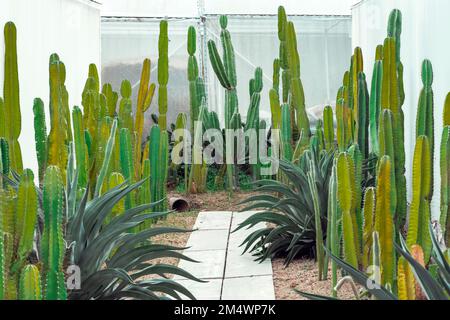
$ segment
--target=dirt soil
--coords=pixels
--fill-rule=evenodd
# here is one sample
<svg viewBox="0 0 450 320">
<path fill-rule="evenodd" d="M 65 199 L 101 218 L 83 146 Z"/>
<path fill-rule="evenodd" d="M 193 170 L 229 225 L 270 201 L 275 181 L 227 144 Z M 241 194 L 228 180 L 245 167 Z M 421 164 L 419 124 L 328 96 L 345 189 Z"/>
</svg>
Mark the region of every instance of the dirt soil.
<svg viewBox="0 0 450 320">
<path fill-rule="evenodd" d="M 219 191 L 215 192 L 200 194 L 193 194 L 189 195 L 181 194 L 174 192 L 169 192 L 169 197 L 182 197 L 188 200 L 190 204 L 190 209 L 193 211 L 239 211 L 244 209 L 245 205 L 240 205 L 240 203 L 249 197 L 257 194 L 254 192 L 235 192 L 231 197 L 227 191 Z"/>
<path fill-rule="evenodd" d="M 295 260 L 290 264 L 288 268 L 284 268 L 284 259 L 274 259 L 272 262 L 276 300 L 307 300 L 294 291 L 294 289 L 313 294 L 325 296 L 330 296 L 332 287 L 331 280 L 331 267 L 328 276 L 328 280 L 322 281 L 318 281 L 318 270 L 317 263 L 313 260 L 305 260 L 303 259 Z M 353 291 L 349 283 L 345 283 L 338 293 L 338 299 L 350 300 L 355 298 Z"/>
</svg>

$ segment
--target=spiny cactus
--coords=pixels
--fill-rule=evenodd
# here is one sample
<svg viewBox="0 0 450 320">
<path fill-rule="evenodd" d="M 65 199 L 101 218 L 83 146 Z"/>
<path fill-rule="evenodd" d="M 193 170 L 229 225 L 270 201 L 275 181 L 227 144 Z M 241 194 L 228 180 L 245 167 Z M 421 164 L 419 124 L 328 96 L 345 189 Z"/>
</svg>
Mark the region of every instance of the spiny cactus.
<svg viewBox="0 0 450 320">
<path fill-rule="evenodd" d="M 382 60 L 376 60 L 374 65 L 372 78 L 370 99 L 369 104 L 369 111 L 370 133 L 371 151 L 378 155 L 379 153 L 378 134 L 379 120 L 379 116 L 381 108 L 381 96 L 382 74 Z M 382 48 L 380 45 L 376 48 Z M 378 49 L 377 52 L 380 50 Z"/>
<path fill-rule="evenodd" d="M 169 76 L 169 67 L 168 44 L 168 23 L 165 19 L 160 22 L 159 48 L 158 71 L 158 82 L 159 86 L 158 91 L 159 118 L 158 123 L 162 130 L 166 130 L 167 126 L 167 122 L 166 117 L 168 105 L 167 96 L 167 87 Z"/>
<path fill-rule="evenodd" d="M 9 156 L 11 164 L 11 168 L 20 174 L 23 168 L 21 152 L 20 146 L 18 141 L 21 131 L 21 115 L 20 104 L 19 85 L 18 72 L 17 49 L 17 31 L 13 22 L 6 22 L 4 29 L 5 51 L 4 85 L 3 92 L 4 105 L 3 106 L 4 112 L 0 112 L 0 126 L 2 127 L 0 130 L 0 136 L 5 137 L 9 145 Z"/>
<path fill-rule="evenodd" d="M 62 225 L 63 219 L 65 215 L 64 210 L 64 189 L 60 169 L 55 166 L 49 166 L 46 171 L 44 182 L 43 196 L 44 228 L 41 244 L 41 256 L 44 270 L 44 296 L 46 300 L 65 300 L 67 296 L 64 278 L 64 273 L 62 269 L 65 250 Z"/>
<path fill-rule="evenodd" d="M 444 126 L 441 143 L 440 150 L 440 161 L 441 183 L 441 206 L 440 223 L 442 228 L 445 241 L 448 245 L 450 242 L 450 196 L 450 94 L 448 94 L 446 100 L 444 108 Z"/>
<path fill-rule="evenodd" d="M 329 151 L 333 149 L 334 148 L 335 138 L 334 124 L 333 113 L 331 106 L 325 106 L 323 114 L 324 132 L 325 146 L 327 151 Z"/>
<path fill-rule="evenodd" d="M 423 87 L 421 91 L 418 105 L 416 122 L 416 138 L 422 135 L 427 136 L 431 154 L 431 159 L 434 159 L 434 95 L 432 87 L 433 81 L 433 71 L 431 63 L 429 60 L 424 60 L 422 66 L 422 79 Z M 434 168 L 433 161 L 431 161 L 431 175 L 429 176 L 431 189 L 427 199 L 431 201 L 433 194 L 433 166 Z"/>
<path fill-rule="evenodd" d="M 134 151 L 134 159 L 135 179 L 139 180 L 141 176 L 142 167 L 141 166 L 143 160 L 142 157 L 142 140 L 144 125 L 144 117 L 145 113 L 149 108 L 152 102 L 154 96 L 155 88 L 155 84 L 149 84 L 150 80 L 151 63 L 149 59 L 145 59 L 143 64 L 140 82 L 140 86 L 138 95 L 138 99 L 136 107 L 136 117 L 135 124 L 134 128 L 136 132 L 136 135 Z"/>
<path fill-rule="evenodd" d="M 187 48 L 189 56 L 188 61 L 188 79 L 189 83 L 190 103 L 190 119 L 191 123 L 190 125 L 191 135 L 194 135 L 195 122 L 199 120 L 199 116 L 200 108 L 202 102 L 198 93 L 198 87 L 197 82 L 199 79 L 199 75 L 198 64 L 196 56 L 196 48 L 197 42 L 196 35 L 196 31 L 194 26 L 190 26 L 188 30 L 188 44 Z"/>
<path fill-rule="evenodd" d="M 343 240 L 344 248 L 344 255 L 346 262 L 353 266 L 354 268 L 358 268 L 358 255 L 359 251 L 358 240 L 358 234 L 355 216 L 356 200 L 355 196 L 356 192 L 355 188 L 355 169 L 353 161 L 349 154 L 345 153 L 341 153 L 338 158 L 337 163 L 337 192 L 339 205 L 342 211 Z"/>
<path fill-rule="evenodd" d="M 119 126 L 122 130 L 122 128 L 127 128 L 130 132 L 134 132 L 134 128 L 132 112 L 132 103 L 131 99 L 132 91 L 131 83 L 127 80 L 123 80 L 121 84 L 121 88 L 120 92 L 122 97 L 119 104 Z"/>
<path fill-rule="evenodd" d="M 0 187 L 0 243 L 0 300 L 4 300 L 4 299 L 6 295 L 5 292 L 7 279 L 6 281 L 7 274 L 6 269 L 5 253 L 3 225 L 3 218 L 5 206 L 4 205 L 4 192 Z"/>
<path fill-rule="evenodd" d="M 360 252 L 361 254 L 360 248 L 362 248 L 363 230 L 364 219 L 362 209 L 361 211 L 362 195 L 362 187 L 361 189 L 363 178 L 363 173 L 362 169 L 363 163 L 363 156 L 360 150 L 358 145 L 353 145 L 349 148 L 348 153 L 352 159 L 354 167 L 354 181 L 355 185 L 354 194 L 354 201 L 355 206 L 354 211 L 355 215 L 353 219 L 353 223 L 356 227 L 355 231 L 357 232 L 354 236 L 357 243 L 358 253 L 358 261 L 362 262 L 361 261 Z"/>
<path fill-rule="evenodd" d="M 74 136 L 74 140 L 76 157 L 76 164 L 78 172 L 78 186 L 81 188 L 85 188 L 87 185 L 87 165 L 88 157 L 85 136 L 85 130 L 84 125 L 82 119 L 82 113 L 79 107 L 75 106 L 72 112 L 72 116 Z"/>
<path fill-rule="evenodd" d="M 291 161 L 293 156 L 292 143 L 291 115 L 290 108 L 288 104 L 283 104 L 281 108 L 282 117 L 281 126 L 281 142 L 282 142 L 281 146 L 283 159 L 287 161 Z"/>
<path fill-rule="evenodd" d="M 67 91 L 65 86 L 66 72 L 65 66 L 56 54 L 53 54 L 50 58 L 50 111 L 51 127 L 48 139 L 48 156 L 47 161 L 48 165 L 54 165 L 60 168 L 63 179 L 65 178 L 65 169 L 68 157 L 68 143 L 69 139 L 68 132 L 70 127 L 70 123 L 67 118 L 66 107 L 68 110 L 67 99 Z"/>
<path fill-rule="evenodd" d="M 369 154 L 369 95 L 365 75 L 362 71 L 358 75 L 358 116 L 357 135 L 357 139 L 358 145 L 364 159 L 367 159 Z"/>
<path fill-rule="evenodd" d="M 375 229 L 379 236 L 380 257 L 381 277 L 381 284 L 392 288 L 394 286 L 395 272 L 395 259 L 394 246 L 395 232 L 393 218 L 395 213 L 391 204 L 391 180 L 392 162 L 388 156 L 383 156 L 380 160 L 378 171 L 376 193 Z"/>
<path fill-rule="evenodd" d="M 158 125 L 155 125 L 151 128 L 149 141 L 150 171 L 150 179 L 149 183 L 152 196 L 151 197 L 151 202 L 157 202 L 166 198 L 167 190 L 166 182 L 167 184 L 168 142 L 168 137 L 167 132 L 160 129 Z M 153 209 L 154 212 L 161 212 L 167 210 L 167 203 L 164 201 Z"/>
<path fill-rule="evenodd" d="M 112 118 L 115 116 L 116 112 L 117 105 L 118 99 L 118 93 L 114 91 L 113 90 L 111 84 L 107 83 L 105 85 L 104 83 L 102 90 L 102 94 L 106 97 L 107 103 L 107 115 Z"/>
<path fill-rule="evenodd" d="M 412 187 L 413 193 L 409 219 L 408 233 L 406 242 L 409 247 L 415 244 L 417 244 L 421 246 L 424 252 L 425 262 L 428 262 L 431 252 L 431 247 L 432 245 L 428 226 L 430 222 L 430 205 L 431 181 L 430 176 L 432 175 L 431 166 L 432 160 L 429 140 L 427 136 L 422 135 L 417 138 L 414 154 L 413 165 L 413 174 Z"/>
<path fill-rule="evenodd" d="M 36 152 L 37 156 L 39 171 L 39 181 L 42 186 L 46 166 L 47 164 L 47 129 L 45 120 L 45 116 L 44 105 L 42 100 L 37 97 L 34 101 L 33 108 L 34 118 L 35 140 Z"/>
<path fill-rule="evenodd" d="M 122 128 L 120 131 L 120 162 L 122 173 L 124 177 L 128 183 L 133 183 L 134 179 L 133 156 L 133 149 L 131 139 L 131 134 L 128 128 Z M 134 197 L 130 193 L 125 200 L 125 209 L 131 209 L 134 205 Z"/>
<path fill-rule="evenodd" d="M 42 293 L 40 277 L 39 269 L 33 265 L 27 265 L 22 270 L 19 282 L 19 300 L 42 300 Z"/>
<path fill-rule="evenodd" d="M 375 229 L 375 219 L 376 197 L 376 191 L 374 187 L 370 187 L 366 189 L 364 197 L 363 215 L 364 217 L 364 231 L 363 235 L 362 260 L 363 268 L 367 269 L 371 260 L 372 254 L 372 245 L 373 233 Z"/>
<path fill-rule="evenodd" d="M 397 276 L 398 298 L 401 300 L 415 300 L 416 297 L 415 292 L 415 280 L 413 272 L 410 264 L 406 261 L 404 257 L 400 257 L 397 263 Z"/>
</svg>

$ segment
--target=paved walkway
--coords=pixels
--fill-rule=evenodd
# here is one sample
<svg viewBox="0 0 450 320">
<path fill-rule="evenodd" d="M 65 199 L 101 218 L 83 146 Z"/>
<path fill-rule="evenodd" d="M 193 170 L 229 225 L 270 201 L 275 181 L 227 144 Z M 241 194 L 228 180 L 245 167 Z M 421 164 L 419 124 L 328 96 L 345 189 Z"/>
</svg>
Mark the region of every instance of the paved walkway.
<svg viewBox="0 0 450 320">
<path fill-rule="evenodd" d="M 187 244 L 189 249 L 184 252 L 187 256 L 202 263 L 193 263 L 181 260 L 179 266 L 199 278 L 209 283 L 200 283 L 175 277 L 178 282 L 186 286 L 198 300 L 275 300 L 272 272 L 272 265 L 269 260 L 262 263 L 255 262 L 253 257 L 249 254 L 242 255 L 243 248 L 239 246 L 251 232 L 262 227 L 258 225 L 249 230 L 241 230 L 235 233 L 230 233 L 240 224 L 254 212 L 239 213 L 227 212 L 201 212 L 198 217 L 194 228 L 199 230 L 192 233 Z"/>
</svg>

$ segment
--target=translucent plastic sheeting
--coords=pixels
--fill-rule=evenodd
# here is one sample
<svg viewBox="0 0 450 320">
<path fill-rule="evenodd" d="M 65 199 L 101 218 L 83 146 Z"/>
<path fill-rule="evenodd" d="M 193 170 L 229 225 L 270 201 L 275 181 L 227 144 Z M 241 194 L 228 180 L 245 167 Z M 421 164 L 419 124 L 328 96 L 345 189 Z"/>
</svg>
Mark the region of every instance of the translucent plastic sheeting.
<svg viewBox="0 0 450 320">
<path fill-rule="evenodd" d="M 58 53 L 61 59 L 65 63 L 67 71 L 66 85 L 69 93 L 69 102 L 71 106 L 81 104 L 81 95 L 88 72 L 89 63 L 99 63 L 100 57 L 100 7 L 92 1 L 82 0 L 0 0 L 0 24 L 2 29 L 6 21 L 12 21 L 16 24 L 17 32 L 18 59 L 22 121 L 21 135 L 19 140 L 22 148 L 24 167 L 33 169 L 37 178 L 37 164 L 34 137 L 34 131 L 32 107 L 34 98 L 39 97 L 44 101 L 47 117 L 49 117 L 48 103 L 49 91 L 49 73 L 48 68 L 49 58 L 52 53 Z M 4 43 L 3 36 L 0 42 L 1 61 L 0 66 L 0 88 L 3 88 L 4 66 L 3 61 Z"/>
<path fill-rule="evenodd" d="M 323 17 L 309 16 L 303 17 L 295 16 L 290 18 L 295 24 L 298 34 L 299 49 L 301 57 L 302 78 L 305 89 L 307 105 L 313 118 L 321 115 L 323 107 L 327 104 L 335 105 L 335 97 L 351 54 L 350 17 Z M 152 60 L 152 81 L 156 81 L 157 71 L 159 19 L 103 18 L 102 27 L 102 81 L 112 83 L 114 90 L 119 90 L 121 81 L 128 78 L 134 86 L 134 102 L 137 94 L 142 61 L 147 57 Z M 242 117 L 245 119 L 250 100 L 248 84 L 257 66 L 263 67 L 264 76 L 264 87 L 261 103 L 261 118 L 270 120 L 270 110 L 268 92 L 272 85 L 273 61 L 279 54 L 279 42 L 277 36 L 277 16 L 273 16 L 229 16 L 229 27 L 236 55 L 239 106 Z M 200 66 L 206 66 L 201 71 L 207 84 L 209 109 L 217 112 L 223 126 L 224 110 L 224 90 L 220 85 L 212 69 L 207 52 L 201 44 L 210 39 L 219 41 L 220 31 L 218 24 L 218 16 L 206 16 L 205 25 L 199 26 L 198 19 L 169 19 L 169 103 L 168 120 L 173 123 L 178 113 L 183 111 L 189 116 L 189 95 L 187 77 L 187 30 L 189 25 L 197 26 L 198 43 L 197 54 Z M 157 112 L 157 96 L 146 117 L 147 124 L 151 121 L 149 114 Z M 202 42 L 201 33 L 207 34 Z M 222 46 L 218 44 L 219 51 Z"/>
<path fill-rule="evenodd" d="M 417 106 L 422 85 L 421 76 L 421 66 L 424 59 L 430 59 L 433 65 L 434 75 L 433 87 L 434 93 L 435 144 L 434 161 L 434 194 L 432 204 L 432 211 L 435 218 L 439 217 L 440 189 L 439 147 L 442 133 L 442 117 L 445 98 L 450 89 L 450 62 L 448 55 L 450 44 L 442 38 L 446 34 L 444 30 L 450 30 L 450 20 L 448 16 L 450 9 L 450 0 L 394 0 L 390 1 L 374 0 L 368 0 L 361 3 L 353 8 L 353 45 L 362 47 L 365 59 L 365 71 L 370 84 L 376 45 L 382 43 L 386 35 L 387 22 L 390 11 L 395 8 L 401 9 L 403 16 L 402 43 L 401 55 L 404 66 L 404 77 L 406 97 L 403 109 L 405 116 L 405 135 L 406 171 L 409 199 L 411 199 L 412 183 L 412 163 L 416 139 L 415 135 Z"/>
<path fill-rule="evenodd" d="M 350 28 L 351 22 L 349 17 L 292 16 L 288 18 L 293 21 L 296 27 L 301 65 L 301 77 L 304 87 L 307 107 L 312 120 L 322 115 L 323 107 L 328 104 L 335 105 L 336 95 L 342 81 L 342 76 L 348 66 L 351 53 L 351 47 Z M 240 112 L 244 120 L 246 116 L 250 101 L 249 90 L 249 81 L 254 75 L 255 68 L 260 66 L 263 70 L 263 81 L 264 87 L 261 100 L 260 113 L 261 118 L 270 122 L 270 107 L 268 93 L 273 84 L 273 60 L 279 56 L 279 42 L 277 32 L 277 16 L 228 16 L 228 25 L 236 55 L 237 85 Z M 213 72 L 208 58 L 208 75 L 209 107 L 217 112 L 222 121 L 224 117 L 224 91 Z M 219 16 L 209 16 L 206 23 L 207 37 L 219 42 L 217 47 L 221 48 L 220 41 L 220 27 L 218 21 Z"/>
</svg>

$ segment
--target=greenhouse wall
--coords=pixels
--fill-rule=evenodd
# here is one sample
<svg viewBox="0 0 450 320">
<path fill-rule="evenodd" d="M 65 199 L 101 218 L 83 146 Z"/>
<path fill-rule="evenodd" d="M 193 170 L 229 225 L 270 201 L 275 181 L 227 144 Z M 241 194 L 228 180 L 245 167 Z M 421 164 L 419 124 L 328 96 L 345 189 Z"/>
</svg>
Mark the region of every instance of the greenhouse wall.
<svg viewBox="0 0 450 320">
<path fill-rule="evenodd" d="M 22 150 L 24 167 L 37 169 L 36 153 L 34 147 L 34 131 L 32 109 L 34 98 L 40 97 L 48 109 L 49 83 L 49 73 L 48 68 L 49 58 L 52 53 L 57 53 L 66 66 L 67 72 L 66 84 L 69 94 L 69 102 L 71 106 L 80 104 L 82 92 L 87 75 L 89 63 L 100 63 L 100 9 L 99 4 L 93 1 L 69 0 L 16 0 L 12 1 L 0 1 L 0 25 L 4 25 L 8 21 L 14 21 L 17 28 L 17 39 L 21 106 L 22 112 L 22 132 L 20 138 L 21 146 L 31 146 Z M 4 64 L 0 62 L 0 86 L 3 87 Z M 1 53 L 4 49 L 4 42 L 0 41 Z"/>
<path fill-rule="evenodd" d="M 439 148 L 441 140 L 443 107 L 446 95 L 450 90 L 450 61 L 448 57 L 450 46 L 448 42 L 439 37 L 434 36 L 438 30 L 450 30 L 450 21 L 447 16 L 450 11 L 450 2 L 446 0 L 394 0 L 390 1 L 376 0 L 366 0 L 355 6 L 352 11 L 353 15 L 353 45 L 362 47 L 365 59 L 365 71 L 370 84 L 376 45 L 381 44 L 386 36 L 386 29 L 387 21 L 390 11 L 394 8 L 401 9 L 403 16 L 403 26 L 401 55 L 404 66 L 404 77 L 406 97 L 403 108 L 405 115 L 405 132 L 406 168 L 409 198 L 411 198 L 412 158 L 414 153 L 416 112 L 422 83 L 421 78 L 421 67 L 423 59 L 430 59 L 433 65 L 434 77 L 433 87 L 434 91 L 434 115 L 436 120 L 434 127 L 435 136 L 434 169 L 434 193 L 432 207 L 434 217 L 439 216 L 440 193 L 436 191 L 440 189 Z"/>
</svg>

